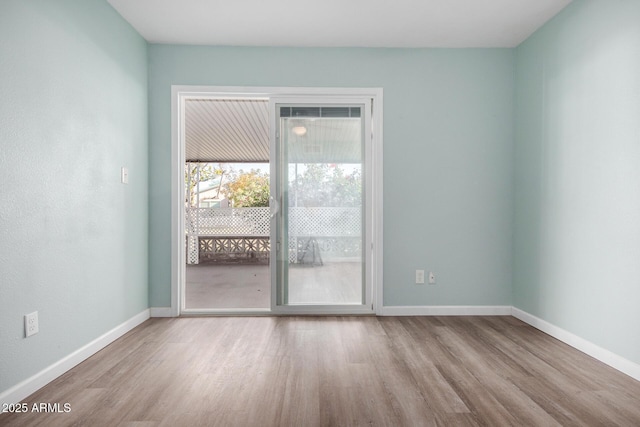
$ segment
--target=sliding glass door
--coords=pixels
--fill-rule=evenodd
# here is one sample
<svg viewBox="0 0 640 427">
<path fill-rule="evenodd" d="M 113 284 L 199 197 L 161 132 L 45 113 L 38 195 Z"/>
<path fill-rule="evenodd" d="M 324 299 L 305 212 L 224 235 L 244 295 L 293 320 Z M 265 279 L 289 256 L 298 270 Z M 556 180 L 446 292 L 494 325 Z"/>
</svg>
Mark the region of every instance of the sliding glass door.
<svg viewBox="0 0 640 427">
<path fill-rule="evenodd" d="M 271 99 L 270 104 L 272 123 L 274 127 L 272 146 L 272 197 L 271 201 L 272 223 L 271 245 L 272 255 L 272 307 L 274 311 L 293 312 L 371 312 L 370 241 L 371 216 L 370 201 L 371 114 L 370 99 L 333 99 L 314 97 L 302 99 Z"/>
</svg>

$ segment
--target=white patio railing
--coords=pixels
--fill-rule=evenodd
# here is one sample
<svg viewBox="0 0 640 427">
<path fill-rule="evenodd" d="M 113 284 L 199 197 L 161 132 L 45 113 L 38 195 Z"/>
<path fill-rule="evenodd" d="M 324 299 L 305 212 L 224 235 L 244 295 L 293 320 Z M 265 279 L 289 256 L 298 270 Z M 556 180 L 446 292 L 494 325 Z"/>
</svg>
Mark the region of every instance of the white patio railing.
<svg viewBox="0 0 640 427">
<path fill-rule="evenodd" d="M 187 239 L 187 263 L 196 265 L 203 258 L 209 257 L 213 254 L 248 254 L 263 257 L 269 254 L 270 207 L 256 208 L 187 208 L 185 219 Z M 312 208 L 300 207 L 290 207 L 288 216 L 289 246 L 289 262 L 302 262 L 300 254 L 313 238 L 315 247 L 325 259 L 335 260 L 357 258 L 361 257 L 361 218 L 361 208 L 324 207 Z"/>
</svg>

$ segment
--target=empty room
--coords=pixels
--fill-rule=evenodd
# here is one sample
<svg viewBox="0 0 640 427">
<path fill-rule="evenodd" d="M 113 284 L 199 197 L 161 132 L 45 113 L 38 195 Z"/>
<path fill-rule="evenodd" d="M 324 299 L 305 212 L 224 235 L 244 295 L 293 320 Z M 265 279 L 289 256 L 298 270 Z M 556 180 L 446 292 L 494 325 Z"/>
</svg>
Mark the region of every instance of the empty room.
<svg viewBox="0 0 640 427">
<path fill-rule="evenodd" d="M 3 0 L 0 6 L 0 426 L 640 426 L 640 72 L 640 2 L 633 0 L 454 0 L 347 1 Z"/>
</svg>

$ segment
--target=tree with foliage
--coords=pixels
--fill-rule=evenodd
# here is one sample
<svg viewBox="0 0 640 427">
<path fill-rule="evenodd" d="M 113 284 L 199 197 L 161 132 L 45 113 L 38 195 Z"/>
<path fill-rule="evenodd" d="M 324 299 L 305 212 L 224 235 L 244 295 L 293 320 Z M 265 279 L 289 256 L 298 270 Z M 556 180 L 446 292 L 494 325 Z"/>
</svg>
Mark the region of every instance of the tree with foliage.
<svg viewBox="0 0 640 427">
<path fill-rule="evenodd" d="M 186 163 L 185 168 L 186 199 L 185 202 L 189 207 L 197 207 L 197 189 L 199 188 L 199 184 L 205 182 L 213 180 L 219 177 L 220 181 L 218 188 L 218 197 L 220 192 L 225 174 L 226 175 L 232 170 L 220 162 L 216 167 L 213 163 Z"/>
<path fill-rule="evenodd" d="M 225 194 L 230 201 L 233 207 L 265 207 L 269 206 L 269 175 L 258 170 L 253 169 L 249 172 L 245 172 L 241 170 L 238 174 L 232 174 L 229 180 L 225 186 Z"/>
<path fill-rule="evenodd" d="M 361 205 L 361 196 L 362 182 L 360 169 L 356 169 L 347 175 L 339 165 L 323 163 L 317 164 L 304 164 L 303 172 L 290 182 L 289 206 L 298 206 L 315 207 L 319 206 L 334 207 L 357 207 Z"/>
</svg>

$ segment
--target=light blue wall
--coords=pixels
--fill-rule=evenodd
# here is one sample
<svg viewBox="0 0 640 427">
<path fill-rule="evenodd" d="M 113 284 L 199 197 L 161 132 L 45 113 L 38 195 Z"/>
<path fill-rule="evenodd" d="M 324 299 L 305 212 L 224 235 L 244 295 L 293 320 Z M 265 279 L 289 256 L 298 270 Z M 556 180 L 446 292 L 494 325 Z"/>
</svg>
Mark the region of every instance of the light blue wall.
<svg viewBox="0 0 640 427">
<path fill-rule="evenodd" d="M 585 1 L 577 0 L 517 49 L 517 132 L 515 156 L 515 242 L 514 299 L 515 306 L 633 361 L 640 364 L 640 181 L 640 3 L 636 0 L 615 0 Z"/>
<path fill-rule="evenodd" d="M 145 41 L 103 0 L 3 0 L 0 6 L 0 387 L 0 393 L 73 352 L 126 320 L 148 308 L 148 189 L 147 47 Z M 41 332 L 27 339 L 23 335 L 23 314 L 38 310 Z M 120 166 L 130 167 L 130 185 L 120 185 Z"/>
<path fill-rule="evenodd" d="M 512 247 L 514 88 L 514 55 L 511 49 L 452 50 L 446 49 L 348 49 L 237 48 L 151 45 L 149 49 L 150 143 L 150 258 L 150 306 L 170 306 L 170 202 L 171 136 L 170 85 L 367 87 L 383 87 L 384 94 L 384 305 L 511 305 Z M 438 277 L 438 286 L 416 286 L 414 272 L 419 269 L 434 270 Z"/>
</svg>

